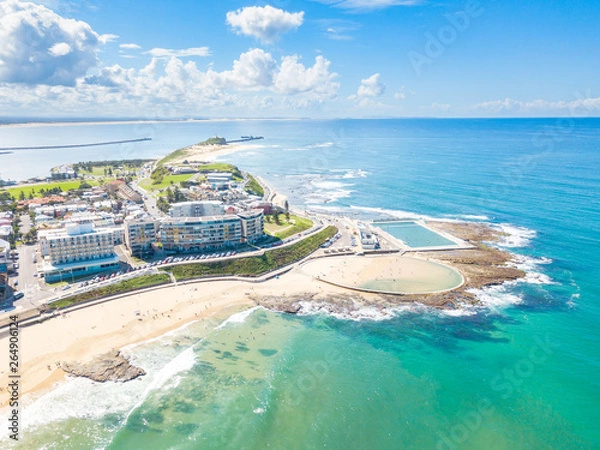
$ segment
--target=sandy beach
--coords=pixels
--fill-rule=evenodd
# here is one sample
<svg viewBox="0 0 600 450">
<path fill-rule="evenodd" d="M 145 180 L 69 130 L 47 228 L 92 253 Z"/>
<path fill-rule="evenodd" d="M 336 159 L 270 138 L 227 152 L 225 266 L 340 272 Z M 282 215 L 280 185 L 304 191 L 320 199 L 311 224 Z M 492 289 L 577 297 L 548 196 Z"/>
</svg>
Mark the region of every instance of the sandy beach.
<svg viewBox="0 0 600 450">
<path fill-rule="evenodd" d="M 117 299 L 65 314 L 42 323 L 21 329 L 19 338 L 20 352 L 21 395 L 41 395 L 67 375 L 55 364 L 60 361 L 87 361 L 100 354 L 159 336 L 193 321 L 208 318 L 222 320 L 239 311 L 257 305 L 252 298 L 276 294 L 281 297 L 320 293 L 337 294 L 346 292 L 342 289 L 322 283 L 298 271 L 261 283 L 234 281 L 201 282 L 169 287 Z M 0 366 L 0 409 L 7 406 L 8 394 L 5 388 L 9 381 L 7 364 Z M 0 349 L 8 355 L 8 336 L 0 339 Z"/>
<path fill-rule="evenodd" d="M 235 144 L 219 145 L 213 145 L 195 144 L 184 148 L 185 152 L 181 155 L 168 160 L 170 165 L 175 165 L 180 164 L 187 160 L 190 163 L 200 163 L 210 161 L 212 161 L 218 157 L 234 153 L 240 151 L 260 148 L 260 145 L 254 144 L 247 144 L 233 143 Z"/>
</svg>

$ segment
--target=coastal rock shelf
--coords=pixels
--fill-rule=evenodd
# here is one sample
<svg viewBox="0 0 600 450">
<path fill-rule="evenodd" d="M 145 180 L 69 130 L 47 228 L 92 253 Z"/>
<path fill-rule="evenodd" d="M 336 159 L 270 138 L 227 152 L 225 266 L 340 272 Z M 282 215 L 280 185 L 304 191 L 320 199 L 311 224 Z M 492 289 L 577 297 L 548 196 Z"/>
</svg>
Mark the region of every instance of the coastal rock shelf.
<svg viewBox="0 0 600 450">
<path fill-rule="evenodd" d="M 122 355 L 119 351 L 114 350 L 98 356 L 88 363 L 69 362 L 61 361 L 60 368 L 71 375 L 78 377 L 85 377 L 100 382 L 112 381 L 119 382 L 124 382 L 132 380 L 146 374 L 144 370 L 131 364 L 127 358 Z"/>
</svg>

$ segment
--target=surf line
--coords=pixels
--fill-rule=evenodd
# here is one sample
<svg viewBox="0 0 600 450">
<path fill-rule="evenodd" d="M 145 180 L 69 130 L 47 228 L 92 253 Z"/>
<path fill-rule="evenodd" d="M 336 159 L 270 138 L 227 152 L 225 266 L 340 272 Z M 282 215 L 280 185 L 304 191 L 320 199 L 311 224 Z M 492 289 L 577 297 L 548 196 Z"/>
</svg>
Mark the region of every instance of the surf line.
<svg viewBox="0 0 600 450">
<path fill-rule="evenodd" d="M 89 147 L 105 145 L 112 145 L 119 144 L 132 143 L 153 140 L 149 137 L 142 138 L 123 140 L 94 143 L 79 144 L 57 145 L 34 146 L 16 147 L 0 147 L 0 152 L 6 151 L 23 150 L 36 150 L 53 149 L 76 148 Z"/>
</svg>

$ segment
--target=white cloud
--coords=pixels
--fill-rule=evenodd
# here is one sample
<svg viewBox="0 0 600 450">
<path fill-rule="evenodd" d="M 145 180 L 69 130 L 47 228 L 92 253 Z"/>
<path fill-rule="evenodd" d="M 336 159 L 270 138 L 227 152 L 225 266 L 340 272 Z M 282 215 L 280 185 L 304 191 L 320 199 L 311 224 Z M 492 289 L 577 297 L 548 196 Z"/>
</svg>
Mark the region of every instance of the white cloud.
<svg viewBox="0 0 600 450">
<path fill-rule="evenodd" d="M 316 21 L 322 28 L 324 36 L 332 40 L 345 41 L 354 39 L 353 32 L 361 28 L 361 24 L 353 21 L 338 19 L 323 19 Z"/>
<path fill-rule="evenodd" d="M 57 43 L 51 47 L 48 51 L 50 55 L 57 57 L 64 56 L 72 52 L 72 47 L 68 44 L 64 42 L 60 42 L 62 43 Z"/>
<path fill-rule="evenodd" d="M 168 117 L 186 115 L 260 116 L 265 114 L 294 115 L 294 110 L 313 109 L 337 95 L 339 84 L 328 60 L 319 54 L 311 65 L 305 65 L 297 55 L 284 56 L 276 59 L 269 53 L 259 48 L 249 50 L 239 55 L 228 70 L 217 71 L 211 63 L 206 70 L 199 69 L 194 61 L 182 60 L 190 56 L 206 56 L 211 54 L 207 47 L 174 50 L 155 48 L 146 53 L 152 55 L 151 62 L 141 69 L 128 68 L 120 65 L 101 66 L 97 56 L 103 40 L 108 41 L 111 35 L 99 35 L 86 23 L 61 17 L 43 5 L 8 0 L 0 2 L 0 110 L 9 114 L 47 115 L 52 114 L 80 116 L 83 110 L 86 115 L 139 115 L 141 110 L 148 117 Z M 138 44 L 120 44 L 119 55 L 126 59 L 126 50 L 140 50 Z"/>
<path fill-rule="evenodd" d="M 380 75 L 381 74 L 377 73 L 366 79 L 362 79 L 356 95 L 349 96 L 349 99 L 354 100 L 359 100 L 367 98 L 372 98 L 381 96 L 385 91 L 385 86 L 380 80 Z"/>
<path fill-rule="evenodd" d="M 167 58 L 174 57 L 189 57 L 193 56 L 202 57 L 210 56 L 210 49 L 207 47 L 196 47 L 198 48 L 179 49 L 179 50 L 160 48 L 154 48 L 146 52 L 145 53 L 155 57 Z"/>
<path fill-rule="evenodd" d="M 105 44 L 112 42 L 119 38 L 119 36 L 114 34 L 103 34 L 99 36 L 99 39 L 100 43 Z"/>
<path fill-rule="evenodd" d="M 130 50 L 134 50 L 141 49 L 141 46 L 137 45 L 139 44 L 131 43 L 123 43 L 125 44 L 121 44 L 118 46 L 122 49 Z"/>
<path fill-rule="evenodd" d="M 295 94 L 311 92 L 321 98 L 334 98 L 337 94 L 340 84 L 334 81 L 338 75 L 329 71 L 330 67 L 330 62 L 320 55 L 315 58 L 315 64 L 311 67 L 307 68 L 299 62 L 299 58 L 296 55 L 283 57 L 281 65 L 278 72 L 275 76 L 273 89 L 277 92 L 288 94 Z"/>
<path fill-rule="evenodd" d="M 365 11 L 388 8 L 394 6 L 410 6 L 419 4 L 422 0 L 316 0 L 318 2 L 353 11 Z"/>
<path fill-rule="evenodd" d="M 94 32 L 88 24 L 77 20 L 63 18 L 44 6 L 12 0 L 0 1 L 0 82 L 58 85 L 74 85 L 77 78 L 85 75 L 89 69 L 95 67 L 98 63 L 96 53 L 101 40 L 98 34 Z"/>
<path fill-rule="evenodd" d="M 549 114 L 582 116 L 598 114 L 600 111 L 600 97 L 591 97 L 590 92 L 585 96 L 576 92 L 576 99 L 568 101 L 550 101 L 541 99 L 537 99 L 529 101 L 521 101 L 509 98 L 499 100 L 483 102 L 472 106 L 471 108 L 479 112 L 496 115 L 532 115 L 532 116 Z"/>
<path fill-rule="evenodd" d="M 264 7 L 252 6 L 228 12 L 226 16 L 227 22 L 237 34 L 255 37 L 264 43 L 271 43 L 279 39 L 282 34 L 295 30 L 302 25 L 304 18 L 304 12 L 291 13 L 268 5 Z"/>
</svg>

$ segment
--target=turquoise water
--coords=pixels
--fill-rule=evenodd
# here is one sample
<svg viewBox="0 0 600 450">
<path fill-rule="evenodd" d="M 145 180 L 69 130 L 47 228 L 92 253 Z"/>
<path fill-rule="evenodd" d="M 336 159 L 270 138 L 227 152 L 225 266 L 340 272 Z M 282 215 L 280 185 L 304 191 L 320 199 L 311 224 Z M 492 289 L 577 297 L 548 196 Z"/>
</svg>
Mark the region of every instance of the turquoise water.
<svg viewBox="0 0 600 450">
<path fill-rule="evenodd" d="M 377 227 L 388 233 L 392 236 L 399 239 L 412 248 L 456 246 L 456 243 L 414 222 L 374 222 L 373 224 Z"/>
<path fill-rule="evenodd" d="M 227 137 L 251 133 L 267 137 L 261 146 L 223 158 L 265 178 L 290 196 L 291 204 L 347 214 L 366 220 L 387 217 L 432 217 L 490 222 L 507 233 L 504 244 L 528 273 L 527 280 L 479 292 L 485 307 L 447 313 L 416 306 L 398 309 L 393 317 L 383 320 L 347 320 L 319 314 L 295 318 L 258 310 L 203 337 L 204 325 L 190 326 L 178 334 L 127 350 L 149 373 L 142 381 L 116 385 L 96 385 L 77 379 L 22 411 L 27 433 L 18 448 L 93 449 L 301 448 L 368 449 L 600 449 L 600 378 L 600 289 L 597 260 L 600 244 L 600 119 L 533 120 L 389 120 L 183 124 L 156 131 L 156 142 L 193 143 L 216 133 Z M 102 130 L 105 139 L 129 138 L 130 132 L 114 133 L 105 126 Z M 21 171 L 43 171 L 45 156 Z M 63 137 L 82 130 L 64 126 Z M 21 139 L 11 130 L 13 142 Z"/>
</svg>

